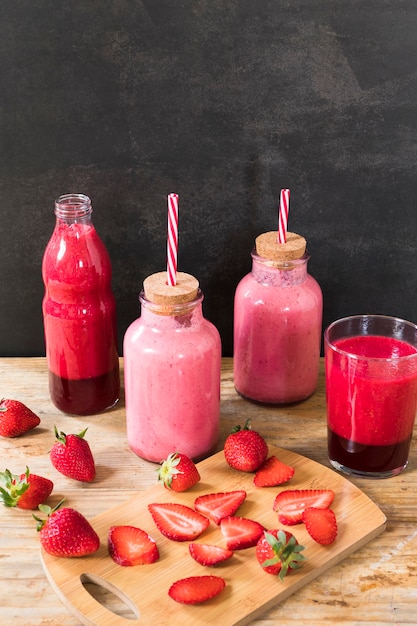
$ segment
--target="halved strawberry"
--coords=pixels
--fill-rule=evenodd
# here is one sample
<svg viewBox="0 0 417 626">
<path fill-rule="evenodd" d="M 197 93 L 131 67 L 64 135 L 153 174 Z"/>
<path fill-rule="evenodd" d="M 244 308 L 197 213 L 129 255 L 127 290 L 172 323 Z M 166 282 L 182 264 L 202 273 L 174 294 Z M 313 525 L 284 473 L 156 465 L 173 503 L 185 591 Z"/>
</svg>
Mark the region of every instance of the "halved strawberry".
<svg viewBox="0 0 417 626">
<path fill-rule="evenodd" d="M 195 543 L 189 543 L 189 551 L 192 558 L 201 565 L 208 566 L 214 566 L 227 560 L 233 556 L 233 551 L 229 549 L 214 545 Z"/>
<path fill-rule="evenodd" d="M 231 550 L 239 550 L 248 548 L 254 546 L 262 535 L 265 529 L 261 524 L 256 521 L 251 519 L 233 516 L 221 519 L 220 526 L 220 530 L 226 541 L 227 548 Z"/>
<path fill-rule="evenodd" d="M 336 517 L 333 510 L 314 507 L 308 507 L 303 513 L 303 520 L 310 536 L 318 543 L 322 545 L 330 545 L 336 539 L 337 533 L 337 524 Z"/>
<path fill-rule="evenodd" d="M 280 523 L 287 525 L 292 525 L 302 523 L 304 510 L 309 507 L 328 508 L 334 500 L 334 491 L 330 489 L 304 489 L 296 490 L 285 490 L 279 493 L 276 497 L 273 506 L 273 510 L 277 512 Z"/>
<path fill-rule="evenodd" d="M 224 588 L 226 583 L 224 579 L 217 576 L 208 575 L 204 576 L 193 576 L 179 580 L 173 583 L 169 589 L 168 594 L 172 599 L 180 603 L 189 604 L 198 604 L 206 601 L 218 595 Z"/>
<path fill-rule="evenodd" d="M 116 563 L 122 566 L 132 566 L 153 563 L 159 559 L 159 552 L 155 541 L 144 531 L 140 528 L 128 525 L 119 525 L 110 527 L 108 534 L 108 550 L 111 557 Z"/>
<path fill-rule="evenodd" d="M 287 465 L 281 461 L 275 456 L 270 456 L 264 463 L 255 474 L 254 481 L 255 486 L 260 487 L 270 487 L 279 485 L 285 483 L 293 477 L 295 471 L 293 467 Z"/>
<path fill-rule="evenodd" d="M 209 524 L 209 519 L 193 509 L 185 505 L 177 503 L 150 503 L 148 508 L 157 527 L 164 536 L 175 541 L 191 541 L 195 539 L 205 531 Z"/>
<path fill-rule="evenodd" d="M 246 498 L 246 491 L 242 490 L 236 490 L 234 491 L 205 494 L 196 498 L 194 505 L 196 510 L 210 519 L 218 525 L 223 518 L 234 515 L 240 506 Z"/>
</svg>

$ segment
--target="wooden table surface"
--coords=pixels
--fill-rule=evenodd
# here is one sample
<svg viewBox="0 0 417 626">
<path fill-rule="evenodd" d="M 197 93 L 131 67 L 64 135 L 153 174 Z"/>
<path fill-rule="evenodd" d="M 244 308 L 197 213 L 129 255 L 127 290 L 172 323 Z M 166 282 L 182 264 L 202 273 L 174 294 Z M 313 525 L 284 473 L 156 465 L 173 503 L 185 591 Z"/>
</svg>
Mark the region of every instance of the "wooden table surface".
<svg viewBox="0 0 417 626">
<path fill-rule="evenodd" d="M 53 480 L 55 487 L 49 502 L 54 505 L 65 495 L 66 503 L 90 518 L 126 500 L 137 492 L 155 484 L 155 465 L 142 460 L 131 452 L 126 440 L 124 403 L 122 398 L 116 408 L 104 414 L 87 418 L 66 416 L 55 409 L 49 398 L 45 358 L 0 358 L 0 392 L 2 396 L 21 400 L 41 417 L 41 425 L 31 433 L 16 439 L 0 438 L 1 471 L 7 468 L 14 473 L 23 473 L 27 464 L 33 473 L 41 474 Z M 417 457 L 416 434 L 413 441 L 408 468 L 398 477 L 382 480 L 350 479 L 376 503 L 389 519 L 386 531 L 258 619 L 252 621 L 253 626 L 342 624 L 346 626 L 385 624 L 417 624 Z M 39 540 L 31 512 L 0 506 L 0 622 L 2 626 L 80 626 L 78 621 L 61 602 L 46 579 L 39 557 Z M 232 358 L 222 361 L 221 432 L 218 450 L 222 449 L 225 438 L 233 426 L 250 418 L 252 424 L 270 443 L 306 456 L 327 466 L 325 402 L 323 364 L 317 391 L 311 398 L 299 404 L 282 407 L 263 407 L 241 399 L 234 389 Z M 79 432 L 88 425 L 88 439 L 96 461 L 97 477 L 92 484 L 78 483 L 62 476 L 51 465 L 48 452 L 54 440 L 54 425 L 64 432 Z M 121 358 L 121 375 L 123 380 L 123 362 Z"/>
</svg>

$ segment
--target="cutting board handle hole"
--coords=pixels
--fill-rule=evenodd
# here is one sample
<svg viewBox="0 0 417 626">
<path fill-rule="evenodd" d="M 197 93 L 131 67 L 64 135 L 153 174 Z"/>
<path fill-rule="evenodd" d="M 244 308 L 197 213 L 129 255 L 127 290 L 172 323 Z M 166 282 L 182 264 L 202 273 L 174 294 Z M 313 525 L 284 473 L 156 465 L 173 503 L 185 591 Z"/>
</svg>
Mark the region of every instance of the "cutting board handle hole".
<svg viewBox="0 0 417 626">
<path fill-rule="evenodd" d="M 85 573 L 80 575 L 80 581 L 87 592 L 101 605 L 108 610 L 117 615 L 126 619 L 132 620 L 136 620 L 140 618 L 140 612 L 133 602 L 129 598 L 128 596 L 115 586 L 101 577 L 94 574 Z"/>
</svg>

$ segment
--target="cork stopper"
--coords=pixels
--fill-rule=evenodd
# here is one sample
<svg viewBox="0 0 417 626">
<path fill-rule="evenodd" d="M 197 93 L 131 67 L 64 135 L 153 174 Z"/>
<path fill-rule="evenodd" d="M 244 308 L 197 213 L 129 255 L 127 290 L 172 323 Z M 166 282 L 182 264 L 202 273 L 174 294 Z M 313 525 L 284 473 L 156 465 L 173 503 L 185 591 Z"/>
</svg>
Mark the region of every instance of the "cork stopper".
<svg viewBox="0 0 417 626">
<path fill-rule="evenodd" d="M 256 252 L 260 256 L 272 261 L 288 261 L 301 258 L 305 254 L 306 248 L 306 242 L 305 238 L 295 233 L 287 232 L 285 243 L 277 243 L 277 231 L 271 231 L 262 234 L 257 237 L 255 241 Z"/>
<path fill-rule="evenodd" d="M 189 274 L 181 272 L 177 272 L 176 277 L 176 286 L 171 286 L 167 284 L 167 272 L 163 271 L 151 275 L 144 280 L 143 286 L 146 299 L 155 304 L 165 306 L 170 306 L 182 304 L 192 301 L 197 297 L 199 286 L 198 280 Z"/>
</svg>

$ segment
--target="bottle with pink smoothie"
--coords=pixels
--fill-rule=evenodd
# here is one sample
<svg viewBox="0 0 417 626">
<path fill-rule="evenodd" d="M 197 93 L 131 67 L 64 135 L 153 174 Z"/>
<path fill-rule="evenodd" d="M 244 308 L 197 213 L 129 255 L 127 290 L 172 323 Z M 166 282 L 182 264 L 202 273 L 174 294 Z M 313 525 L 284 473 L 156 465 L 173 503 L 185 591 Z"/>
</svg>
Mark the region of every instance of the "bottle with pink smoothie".
<svg viewBox="0 0 417 626">
<path fill-rule="evenodd" d="M 124 339 L 124 368 L 127 434 L 130 447 L 139 456 L 149 461 L 160 462 L 173 452 L 178 451 L 197 461 L 214 452 L 219 436 L 221 345 L 220 337 L 216 328 L 203 317 L 202 308 L 203 295 L 195 277 L 178 271 L 176 285 L 168 286 L 166 271 L 150 275 L 145 281 L 140 295 L 141 315 L 127 330 Z"/>
<path fill-rule="evenodd" d="M 246 398 L 266 404 L 282 404 L 300 401 L 308 397 L 315 391 L 318 381 L 322 320 L 322 292 L 317 282 L 307 271 L 308 257 L 305 238 L 288 231 L 285 243 L 277 243 L 277 232 L 266 232 L 257 237 L 252 255 L 252 271 L 241 280 L 236 289 L 234 305 L 234 382 L 237 391 Z"/>
<path fill-rule="evenodd" d="M 120 387 L 118 354 L 117 350 L 115 300 L 111 288 L 111 263 L 105 247 L 97 233 L 91 219 L 92 208 L 90 198 L 82 194 L 65 194 L 55 202 L 56 226 L 44 252 L 42 272 L 45 289 L 43 304 L 44 329 L 51 399 L 57 408 L 68 414 L 83 415 L 99 413 L 112 406 L 118 401 Z"/>
</svg>

